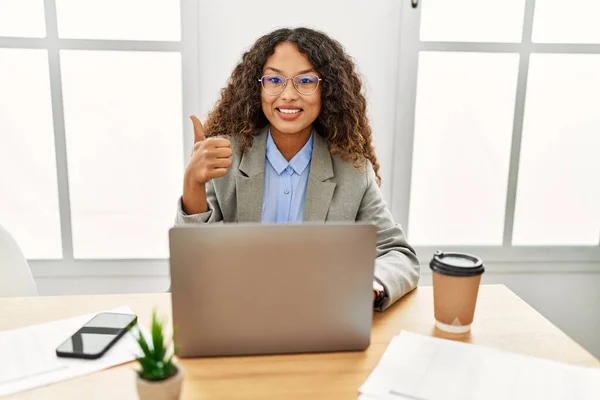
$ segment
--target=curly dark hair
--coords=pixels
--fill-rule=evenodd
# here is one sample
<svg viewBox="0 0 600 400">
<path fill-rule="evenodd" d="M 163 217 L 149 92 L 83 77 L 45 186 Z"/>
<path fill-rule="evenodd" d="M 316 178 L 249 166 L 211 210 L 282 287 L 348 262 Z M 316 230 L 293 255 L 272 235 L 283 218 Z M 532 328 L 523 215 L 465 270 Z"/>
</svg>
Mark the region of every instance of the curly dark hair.
<svg viewBox="0 0 600 400">
<path fill-rule="evenodd" d="M 331 153 L 345 160 L 352 161 L 357 168 L 364 166 L 365 161 L 369 160 L 373 166 L 378 184 L 380 184 L 379 167 L 372 141 L 372 134 L 366 112 L 366 100 L 362 92 L 362 84 L 352 59 L 345 51 L 340 43 L 319 31 L 301 27 L 293 29 L 279 29 L 259 38 L 249 50 L 243 54 L 242 59 L 233 70 L 226 87 L 222 89 L 220 98 L 206 120 L 205 131 L 207 136 L 227 135 L 238 138 L 241 154 L 252 145 L 253 136 L 257 130 L 266 126 L 268 121 L 262 110 L 259 79 L 263 74 L 263 68 L 267 60 L 274 52 L 277 45 L 284 42 L 290 42 L 296 45 L 299 51 L 304 54 L 322 78 L 321 94 L 322 98 L 322 110 L 313 125 L 317 131 L 329 144 Z"/>
</svg>

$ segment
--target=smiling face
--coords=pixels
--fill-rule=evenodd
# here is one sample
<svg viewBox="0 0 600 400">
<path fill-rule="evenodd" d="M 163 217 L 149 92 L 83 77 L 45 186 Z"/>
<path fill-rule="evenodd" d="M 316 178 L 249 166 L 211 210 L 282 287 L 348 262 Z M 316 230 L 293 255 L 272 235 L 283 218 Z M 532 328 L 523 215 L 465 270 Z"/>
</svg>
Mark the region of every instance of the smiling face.
<svg viewBox="0 0 600 400">
<path fill-rule="evenodd" d="M 321 89 L 319 85 L 313 94 L 299 94 L 290 78 L 283 92 L 273 96 L 261 88 L 261 101 L 263 113 L 270 123 L 272 132 L 287 135 L 308 135 L 311 130 L 312 124 L 317 118 L 321 110 Z M 297 82 L 301 91 L 306 92 L 311 91 L 302 89 L 314 84 L 308 75 L 318 76 L 319 75 L 306 56 L 299 52 L 297 47 L 288 41 L 278 45 L 275 49 L 274 54 L 269 57 L 263 67 L 263 75 L 275 75 L 292 78 L 298 75 L 307 75 Z M 279 78 L 273 77 L 268 81 L 272 84 L 280 83 Z"/>
</svg>

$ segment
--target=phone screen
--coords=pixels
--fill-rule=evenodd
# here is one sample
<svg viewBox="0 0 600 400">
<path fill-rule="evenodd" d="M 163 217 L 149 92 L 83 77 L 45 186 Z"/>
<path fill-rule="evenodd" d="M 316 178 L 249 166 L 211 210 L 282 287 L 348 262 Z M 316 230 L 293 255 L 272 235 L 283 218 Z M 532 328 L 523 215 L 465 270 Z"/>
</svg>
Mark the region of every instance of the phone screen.
<svg viewBox="0 0 600 400">
<path fill-rule="evenodd" d="M 99 356 L 130 328 L 135 324 L 136 316 L 129 314 L 107 313 L 100 313 L 93 318 L 68 339 L 57 348 L 57 355 L 61 356 L 91 358 L 89 357 Z"/>
</svg>

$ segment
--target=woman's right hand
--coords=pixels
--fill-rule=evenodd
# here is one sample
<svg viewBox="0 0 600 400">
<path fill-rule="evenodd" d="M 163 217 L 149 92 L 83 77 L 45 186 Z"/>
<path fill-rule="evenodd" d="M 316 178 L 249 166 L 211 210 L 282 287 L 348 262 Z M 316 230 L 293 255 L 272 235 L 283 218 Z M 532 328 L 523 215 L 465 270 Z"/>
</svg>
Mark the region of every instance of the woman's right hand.
<svg viewBox="0 0 600 400">
<path fill-rule="evenodd" d="M 219 137 L 211 138 L 206 138 L 201 122 L 195 115 L 191 115 L 190 118 L 193 124 L 194 130 L 194 144 L 193 153 L 185 172 L 187 182 L 203 185 L 213 179 L 226 175 L 228 169 L 232 164 L 231 158 L 232 154 L 231 143 L 229 139 Z"/>
</svg>

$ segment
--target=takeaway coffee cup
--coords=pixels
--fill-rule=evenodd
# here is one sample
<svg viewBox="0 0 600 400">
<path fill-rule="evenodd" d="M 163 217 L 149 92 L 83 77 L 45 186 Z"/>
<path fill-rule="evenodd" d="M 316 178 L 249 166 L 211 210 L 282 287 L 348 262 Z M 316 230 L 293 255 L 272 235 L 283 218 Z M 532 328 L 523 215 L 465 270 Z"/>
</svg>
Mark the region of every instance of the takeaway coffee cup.
<svg viewBox="0 0 600 400">
<path fill-rule="evenodd" d="M 434 299 L 434 310 L 436 325 L 441 330 L 452 333 L 463 333 L 469 331 L 472 324 L 481 277 L 484 271 L 484 266 L 481 259 L 473 255 L 453 252 L 445 252 L 437 251 L 429 264 L 432 271 Z"/>
</svg>

